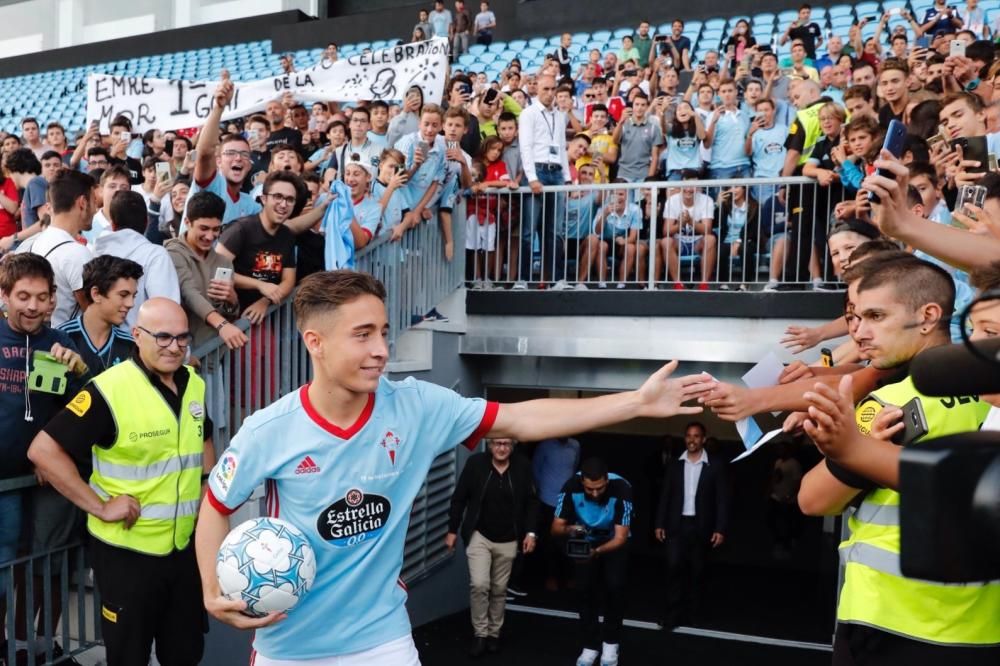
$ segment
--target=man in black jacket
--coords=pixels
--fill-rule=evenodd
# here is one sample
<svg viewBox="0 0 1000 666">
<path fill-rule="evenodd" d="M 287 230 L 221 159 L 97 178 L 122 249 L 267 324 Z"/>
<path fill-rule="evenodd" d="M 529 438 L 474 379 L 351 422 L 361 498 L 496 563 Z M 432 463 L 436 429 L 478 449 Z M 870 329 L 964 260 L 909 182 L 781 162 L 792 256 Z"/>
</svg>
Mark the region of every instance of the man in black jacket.
<svg viewBox="0 0 1000 666">
<path fill-rule="evenodd" d="M 704 447 L 706 432 L 704 425 L 694 421 L 685 428 L 685 452 L 669 466 L 665 476 L 655 523 L 655 536 L 661 542 L 667 542 L 668 570 L 667 606 L 663 626 L 668 629 L 678 625 L 682 615 L 694 616 L 698 612 L 706 562 L 710 548 L 716 548 L 724 543 L 727 526 L 730 495 L 724 460 L 718 459 L 711 463 Z"/>
<path fill-rule="evenodd" d="M 536 541 L 534 530 L 538 513 L 538 501 L 530 464 L 521 456 L 512 456 L 515 441 L 511 439 L 487 440 L 488 452 L 475 454 L 469 458 L 461 474 L 451 501 L 449 529 L 444 541 L 449 550 L 454 550 L 460 524 L 469 565 L 471 590 L 470 607 L 475 639 L 470 655 L 477 658 L 486 651 L 495 652 L 499 651 L 499 633 L 503 623 L 507 587 L 519 542 L 525 554 L 533 552 Z"/>
</svg>

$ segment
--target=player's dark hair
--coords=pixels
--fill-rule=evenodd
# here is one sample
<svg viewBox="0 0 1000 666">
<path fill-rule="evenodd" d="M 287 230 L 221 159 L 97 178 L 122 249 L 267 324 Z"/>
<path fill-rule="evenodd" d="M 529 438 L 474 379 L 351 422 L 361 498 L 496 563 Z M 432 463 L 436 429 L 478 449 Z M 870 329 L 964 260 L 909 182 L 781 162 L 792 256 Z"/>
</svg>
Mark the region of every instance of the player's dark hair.
<svg viewBox="0 0 1000 666">
<path fill-rule="evenodd" d="M 374 296 L 384 302 L 386 298 L 385 286 L 376 278 L 366 273 L 344 269 L 332 271 L 325 271 L 312 274 L 303 279 L 297 289 L 293 303 L 296 324 L 300 332 L 304 331 L 312 318 L 333 312 L 340 306 L 366 295 Z"/>
<path fill-rule="evenodd" d="M 4 161 L 4 168 L 10 173 L 34 174 L 37 175 L 41 174 L 41 163 L 30 148 L 20 148 L 7 155 Z"/>
<path fill-rule="evenodd" d="M 598 481 L 608 478 L 608 469 L 606 463 L 601 459 L 597 457 L 592 457 L 583 461 L 580 468 L 581 474 L 583 478 L 592 481 Z"/>
<path fill-rule="evenodd" d="M 75 170 L 61 170 L 49 185 L 48 194 L 53 214 L 58 214 L 70 211 L 81 196 L 90 197 L 96 182 L 91 176 Z"/>
<path fill-rule="evenodd" d="M 214 193 L 202 190 L 192 195 L 188 202 L 185 217 L 189 224 L 200 219 L 216 219 L 221 221 L 224 217 L 226 208 L 224 200 Z"/>
<path fill-rule="evenodd" d="M 96 288 L 98 294 L 106 297 L 119 279 L 132 279 L 139 280 L 143 274 L 142 266 L 131 260 L 110 255 L 101 255 L 91 260 L 84 265 L 82 275 L 84 296 L 89 302 L 93 302 L 92 290 Z"/>
<path fill-rule="evenodd" d="M 9 295 L 18 281 L 27 278 L 41 278 L 48 282 L 50 294 L 55 290 L 53 269 L 48 261 L 42 256 L 29 252 L 10 254 L 0 264 L 0 292 Z"/>
<path fill-rule="evenodd" d="M 950 326 L 950 320 L 954 310 L 955 288 L 952 278 L 945 270 L 936 265 L 911 256 L 888 261 L 881 257 L 878 262 L 866 262 L 873 265 L 871 270 L 862 278 L 857 287 L 858 294 L 885 286 L 891 286 L 898 301 L 912 311 L 931 303 L 937 304 L 942 309 L 942 315 L 937 324 L 938 330 L 948 333 Z"/>
<path fill-rule="evenodd" d="M 697 427 L 701 432 L 703 437 L 707 435 L 707 430 L 705 426 L 702 422 L 698 421 L 693 421 L 688 423 L 685 427 L 685 433 L 692 427 Z"/>
<path fill-rule="evenodd" d="M 146 204 L 141 194 L 130 190 L 118 190 L 112 197 L 108 211 L 110 220 L 115 230 L 130 229 L 140 234 L 144 234 L 148 221 Z"/>
</svg>

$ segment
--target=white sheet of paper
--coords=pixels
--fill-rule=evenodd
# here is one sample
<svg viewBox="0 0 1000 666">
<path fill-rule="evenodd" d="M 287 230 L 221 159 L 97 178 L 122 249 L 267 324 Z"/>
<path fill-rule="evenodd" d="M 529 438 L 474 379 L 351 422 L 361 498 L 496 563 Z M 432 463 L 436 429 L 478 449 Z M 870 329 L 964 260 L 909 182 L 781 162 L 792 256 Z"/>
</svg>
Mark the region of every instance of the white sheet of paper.
<svg viewBox="0 0 1000 666">
<path fill-rule="evenodd" d="M 784 365 L 774 352 L 769 352 L 756 364 L 742 376 L 742 380 L 750 389 L 773 386 L 778 384 L 779 378 L 784 369 Z M 775 417 L 781 412 L 777 411 L 772 413 Z"/>
<path fill-rule="evenodd" d="M 762 436 L 754 445 L 738 456 L 731 462 L 737 462 L 751 455 L 774 438 L 783 432 L 780 428 L 771 431 Z"/>
</svg>

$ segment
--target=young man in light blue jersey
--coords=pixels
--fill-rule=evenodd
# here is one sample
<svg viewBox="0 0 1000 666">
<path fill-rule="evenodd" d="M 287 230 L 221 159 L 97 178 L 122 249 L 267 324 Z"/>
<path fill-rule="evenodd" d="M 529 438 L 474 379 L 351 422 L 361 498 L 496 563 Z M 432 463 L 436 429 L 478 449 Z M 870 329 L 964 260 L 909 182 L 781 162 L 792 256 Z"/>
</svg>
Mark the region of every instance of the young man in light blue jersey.
<svg viewBox="0 0 1000 666">
<path fill-rule="evenodd" d="M 706 381 L 707 375 L 670 378 L 674 361 L 656 372 L 637 390 L 583 400 L 537 400 L 504 405 L 460 396 L 450 390 L 410 378 L 397 382 L 383 377 L 388 359 L 388 326 L 384 287 L 370 275 L 343 270 L 312 274 L 300 283 L 294 302 L 295 320 L 315 369 L 313 381 L 248 418 L 209 476 L 209 489 L 199 515 L 196 545 L 206 608 L 217 619 L 238 628 L 254 630 L 255 666 L 306 664 L 310 666 L 418 666 L 419 660 L 405 606 L 407 592 L 399 577 L 411 507 L 435 458 L 460 443 L 474 448 L 482 437 L 539 440 L 597 428 L 638 417 L 664 418 L 701 412 L 701 408 L 681 405 L 699 395 L 687 387 Z M 276 613 L 257 619 L 242 614 L 246 604 L 221 597 L 215 570 L 217 552 L 230 527 L 227 518 L 262 484 L 266 485 L 270 515 L 293 523 L 306 535 L 316 555 L 316 577 L 312 588 L 288 614 Z"/>
<path fill-rule="evenodd" d="M 238 218 L 258 214 L 262 208 L 259 202 L 240 190 L 251 169 L 251 156 L 249 143 L 239 135 L 232 135 L 219 147 L 221 115 L 234 96 L 234 86 L 226 73 L 214 95 L 212 107 L 201 130 L 196 148 L 197 154 L 188 200 L 199 191 L 209 191 L 222 198 L 226 205 L 223 226 Z"/>
<path fill-rule="evenodd" d="M 752 159 L 752 174 L 754 178 L 779 178 L 784 164 L 786 152 L 784 144 L 788 134 L 787 126 L 775 122 L 776 105 L 773 100 L 765 98 L 758 101 L 755 106 L 756 113 L 749 129 L 744 145 L 744 153 Z M 753 197 L 758 201 L 762 202 L 774 195 L 777 185 L 763 185 L 754 187 Z"/>
<path fill-rule="evenodd" d="M 436 215 L 436 210 L 446 175 L 446 154 L 447 149 L 444 137 L 439 134 L 443 123 L 444 113 L 440 106 L 426 103 L 421 110 L 419 125 L 417 131 L 402 137 L 395 146 L 406 158 L 406 170 L 409 179 L 405 188 L 407 208 L 404 212 L 402 223 L 406 229 L 416 227 L 421 219 L 432 220 Z"/>
<path fill-rule="evenodd" d="M 366 246 L 379 231 L 382 209 L 377 200 L 371 196 L 371 185 L 372 177 L 371 168 L 365 161 L 348 161 L 344 168 L 345 182 L 350 189 L 355 219 L 351 225 L 356 251 Z"/>
<path fill-rule="evenodd" d="M 704 141 L 705 147 L 713 149 L 708 164 L 708 178 L 713 179 L 723 179 L 740 178 L 749 176 L 750 161 L 743 149 L 744 140 L 750 127 L 749 118 L 737 107 L 737 91 L 734 81 L 725 81 L 720 84 L 718 93 L 722 103 L 713 113 L 708 124 Z"/>
</svg>

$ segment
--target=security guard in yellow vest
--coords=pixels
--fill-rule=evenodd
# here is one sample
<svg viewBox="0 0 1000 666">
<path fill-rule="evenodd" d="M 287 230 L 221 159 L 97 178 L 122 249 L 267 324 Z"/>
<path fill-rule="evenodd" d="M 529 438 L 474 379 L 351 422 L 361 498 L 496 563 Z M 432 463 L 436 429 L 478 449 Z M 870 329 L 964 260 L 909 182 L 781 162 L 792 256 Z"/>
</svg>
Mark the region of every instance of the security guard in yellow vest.
<svg viewBox="0 0 1000 666">
<path fill-rule="evenodd" d="M 201 494 L 202 474 L 214 464 L 210 422 L 205 412 L 205 383 L 183 361 L 192 339 L 184 309 L 168 299 L 154 298 L 141 305 L 133 334 L 137 347 L 134 357 L 100 374 L 57 415 L 32 442 L 28 456 L 45 477 L 60 493 L 88 513 L 88 530 L 92 536 L 93 566 L 101 601 L 102 628 L 109 666 L 134 666 L 148 663 L 154 638 L 158 662 L 164 666 L 192 666 L 199 663 L 203 652 L 203 634 L 207 627 L 196 560 L 191 542 Z M 94 470 L 88 485 L 80 476 L 72 460 L 92 456 Z"/>
<path fill-rule="evenodd" d="M 839 548 L 846 572 L 838 609 L 838 627 L 834 645 L 834 666 L 946 664 L 950 666 L 975 666 L 1000 663 L 1000 581 L 955 585 L 906 578 L 900 571 L 898 468 L 900 447 L 886 439 L 904 428 L 892 423 L 902 415 L 900 408 L 915 399 L 925 417 L 927 433 L 915 432 L 905 446 L 919 446 L 922 441 L 979 429 L 990 407 L 973 396 L 933 398 L 919 394 L 908 375 L 906 364 L 921 351 L 950 342 L 949 325 L 955 290 L 950 276 L 938 267 L 910 256 L 871 266 L 857 286 L 855 312 L 860 320 L 854 339 L 876 369 L 898 369 L 895 379 L 852 406 L 850 379 L 844 379 L 839 392 L 819 384 L 806 397 L 812 405 L 804 428 L 828 458 L 816 467 L 803 480 L 804 493 L 826 492 L 831 512 L 852 502 L 856 509 L 848 518 L 851 535 Z"/>
</svg>

